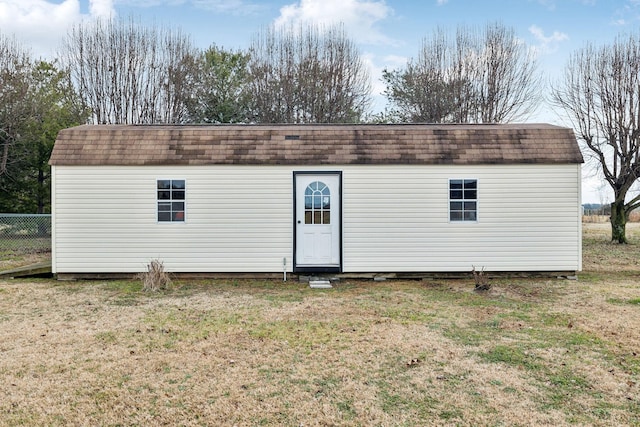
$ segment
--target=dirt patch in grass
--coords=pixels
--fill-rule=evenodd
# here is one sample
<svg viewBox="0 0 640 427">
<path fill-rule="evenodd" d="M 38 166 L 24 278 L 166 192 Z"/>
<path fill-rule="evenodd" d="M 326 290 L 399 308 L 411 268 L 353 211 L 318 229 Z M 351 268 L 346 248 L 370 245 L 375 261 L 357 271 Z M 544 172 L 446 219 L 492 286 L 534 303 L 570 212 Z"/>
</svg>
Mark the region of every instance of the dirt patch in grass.
<svg viewBox="0 0 640 427">
<path fill-rule="evenodd" d="M 139 282 L 57 282 L 49 280 L 0 280 L 0 425 L 415 425 L 640 425 L 640 303 L 639 268 L 630 262 L 637 256 L 637 247 L 606 244 L 606 228 L 596 231 L 585 225 L 585 270 L 576 281 L 539 278 L 493 280 L 491 291 L 476 294 L 471 274 L 467 280 L 389 282 L 343 281 L 331 290 L 314 290 L 302 283 L 269 281 L 178 281 L 171 290 L 155 294 L 142 292 Z"/>
</svg>

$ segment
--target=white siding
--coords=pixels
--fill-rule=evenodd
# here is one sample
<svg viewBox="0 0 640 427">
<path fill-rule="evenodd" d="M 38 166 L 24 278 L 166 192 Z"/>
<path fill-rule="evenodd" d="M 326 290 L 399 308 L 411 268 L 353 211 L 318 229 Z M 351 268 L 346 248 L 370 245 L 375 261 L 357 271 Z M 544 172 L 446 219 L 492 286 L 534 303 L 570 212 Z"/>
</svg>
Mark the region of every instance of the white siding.
<svg viewBox="0 0 640 427">
<path fill-rule="evenodd" d="M 581 269 L 580 198 L 580 166 L 518 165 L 514 166 L 493 165 L 489 166 L 368 167 L 344 174 L 343 207 L 344 271 L 468 271 L 474 266 L 492 271 L 545 271 Z M 450 178 L 469 178 L 478 180 L 478 222 L 450 222 L 448 211 L 448 183 Z"/>
<path fill-rule="evenodd" d="M 473 265 L 495 271 L 581 270 L 580 165 L 402 166 L 359 165 L 326 167 L 256 166 L 125 167 L 91 166 L 53 166 L 54 249 L 53 272 L 141 272 L 152 258 L 161 259 L 169 271 L 198 272 L 281 272 L 285 256 L 289 272 L 292 268 L 293 240 L 293 171 L 328 170 L 343 172 L 343 272 L 469 271 Z M 448 219 L 448 182 L 449 178 L 473 178 L 478 180 L 478 221 L 474 223 L 451 223 Z M 156 179 L 186 179 L 186 223 L 156 223 Z"/>
<path fill-rule="evenodd" d="M 55 245 L 54 272 L 136 272 L 144 270 L 149 261 L 156 258 L 162 260 L 168 271 L 203 272 L 277 272 L 283 270 L 283 258 L 287 256 L 287 266 L 292 264 L 292 173 L 281 168 L 262 169 L 258 175 L 255 169 L 241 167 L 83 167 L 56 166 L 52 168 L 55 175 L 55 209 L 54 213 Z M 186 179 L 186 221 L 182 223 L 157 223 L 156 179 Z"/>
</svg>

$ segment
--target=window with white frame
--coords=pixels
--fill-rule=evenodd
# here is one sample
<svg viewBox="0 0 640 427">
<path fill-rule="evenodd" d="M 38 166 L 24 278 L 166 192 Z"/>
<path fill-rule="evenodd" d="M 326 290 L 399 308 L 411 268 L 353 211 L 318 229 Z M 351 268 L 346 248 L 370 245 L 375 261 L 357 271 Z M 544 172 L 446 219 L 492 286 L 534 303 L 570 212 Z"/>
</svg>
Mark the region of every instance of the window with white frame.
<svg viewBox="0 0 640 427">
<path fill-rule="evenodd" d="M 449 179 L 449 215 L 450 221 L 468 221 L 472 222 L 477 221 L 477 179 Z"/>
<path fill-rule="evenodd" d="M 185 222 L 185 180 L 162 179 L 157 181 L 157 214 L 158 222 Z"/>
</svg>

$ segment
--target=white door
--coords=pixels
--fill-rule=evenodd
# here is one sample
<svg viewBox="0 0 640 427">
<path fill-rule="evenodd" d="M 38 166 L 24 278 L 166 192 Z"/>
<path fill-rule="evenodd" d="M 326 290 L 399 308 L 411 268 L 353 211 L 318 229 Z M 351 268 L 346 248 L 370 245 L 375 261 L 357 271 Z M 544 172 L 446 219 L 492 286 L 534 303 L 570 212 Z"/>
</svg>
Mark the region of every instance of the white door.
<svg viewBox="0 0 640 427">
<path fill-rule="evenodd" d="M 340 173 L 320 173 L 314 174 L 296 173 L 294 177 L 296 196 L 296 211 L 295 215 L 296 227 L 296 267 L 340 267 Z"/>
</svg>

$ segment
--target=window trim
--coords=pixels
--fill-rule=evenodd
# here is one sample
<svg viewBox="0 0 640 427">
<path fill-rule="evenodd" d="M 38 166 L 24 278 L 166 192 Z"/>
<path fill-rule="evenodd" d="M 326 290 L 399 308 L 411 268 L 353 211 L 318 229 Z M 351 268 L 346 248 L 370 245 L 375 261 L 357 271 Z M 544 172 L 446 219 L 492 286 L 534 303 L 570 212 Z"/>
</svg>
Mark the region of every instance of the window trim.
<svg viewBox="0 0 640 427">
<path fill-rule="evenodd" d="M 466 177 L 464 178 L 449 178 L 447 187 L 448 213 L 448 222 L 450 223 L 461 224 L 466 223 L 473 224 L 479 222 L 479 178 Z M 463 181 L 463 187 L 462 191 L 464 191 L 464 181 L 475 181 L 476 185 L 476 199 L 464 199 L 464 192 L 462 199 L 451 199 L 451 185 L 452 181 Z M 467 201 L 472 201 L 476 203 L 475 210 L 475 220 L 464 219 L 464 206 L 462 211 L 463 215 L 462 219 L 457 220 L 451 219 L 451 202 L 459 202 L 463 203 Z"/>
<path fill-rule="evenodd" d="M 187 180 L 184 178 L 170 178 L 160 177 L 155 179 L 155 191 L 156 195 L 155 200 L 155 211 L 156 223 L 161 224 L 183 224 L 187 222 Z M 170 181 L 171 183 L 174 181 L 184 181 L 184 199 L 181 200 L 184 205 L 183 214 L 183 220 L 173 220 L 173 219 L 166 221 L 161 221 L 159 218 L 159 202 L 167 202 L 172 203 L 174 199 L 164 200 L 158 198 L 158 194 L 159 190 L 158 185 L 159 181 Z M 172 189 L 168 190 L 171 191 Z"/>
</svg>

